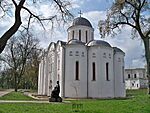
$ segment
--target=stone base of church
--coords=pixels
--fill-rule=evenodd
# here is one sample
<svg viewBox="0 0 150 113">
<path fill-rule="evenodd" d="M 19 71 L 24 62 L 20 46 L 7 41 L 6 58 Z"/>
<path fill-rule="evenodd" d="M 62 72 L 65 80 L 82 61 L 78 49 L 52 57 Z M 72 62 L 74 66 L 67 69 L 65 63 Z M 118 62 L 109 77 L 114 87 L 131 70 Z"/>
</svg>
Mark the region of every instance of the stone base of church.
<svg viewBox="0 0 150 113">
<path fill-rule="evenodd" d="M 49 101 L 50 102 L 62 102 L 62 98 L 61 97 L 55 98 L 51 98 L 50 96 Z"/>
</svg>

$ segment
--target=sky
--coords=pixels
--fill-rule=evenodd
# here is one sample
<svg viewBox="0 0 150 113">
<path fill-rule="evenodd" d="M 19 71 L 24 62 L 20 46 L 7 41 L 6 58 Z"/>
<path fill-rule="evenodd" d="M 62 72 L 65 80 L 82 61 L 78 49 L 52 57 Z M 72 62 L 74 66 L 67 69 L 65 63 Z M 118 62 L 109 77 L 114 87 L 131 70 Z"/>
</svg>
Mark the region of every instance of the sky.
<svg viewBox="0 0 150 113">
<path fill-rule="evenodd" d="M 142 41 L 138 38 L 133 40 L 132 38 L 131 40 L 131 29 L 130 27 L 126 27 L 121 30 L 123 31 L 114 37 L 111 37 L 109 36 L 104 39 L 101 39 L 99 33 L 98 26 L 98 22 L 101 18 L 103 21 L 106 17 L 106 12 L 110 7 L 112 3 L 112 0 L 70 0 L 72 3 L 73 4 L 71 9 L 70 10 L 73 14 L 75 17 L 75 18 L 79 16 L 78 12 L 81 10 L 83 14 L 82 15 L 82 16 L 90 21 L 94 29 L 94 38 L 97 40 L 103 40 L 109 42 L 112 47 L 117 47 L 121 49 L 125 52 L 125 68 L 140 68 L 144 67 L 145 63 L 144 54 L 144 47 Z M 57 40 L 60 40 L 67 41 L 67 29 L 71 24 L 71 23 L 64 26 L 60 26 L 54 25 L 54 28 L 51 32 L 51 29 L 44 31 L 37 27 L 34 28 L 35 36 L 39 38 L 40 40 L 40 44 L 43 48 L 47 48 L 49 44 L 53 41 L 53 42 L 57 42 Z M 49 8 L 45 1 L 45 4 L 40 4 L 40 6 L 38 9 L 38 11 L 42 11 L 45 16 L 49 13 L 53 12 L 53 8 Z M 3 34 L 8 27 L 11 23 L 11 22 L 6 21 L 9 19 L 5 18 L 3 22 L 0 23 L 0 27 L 1 31 L 0 30 L 0 35 Z M 34 9 L 34 7 L 31 8 Z"/>
</svg>

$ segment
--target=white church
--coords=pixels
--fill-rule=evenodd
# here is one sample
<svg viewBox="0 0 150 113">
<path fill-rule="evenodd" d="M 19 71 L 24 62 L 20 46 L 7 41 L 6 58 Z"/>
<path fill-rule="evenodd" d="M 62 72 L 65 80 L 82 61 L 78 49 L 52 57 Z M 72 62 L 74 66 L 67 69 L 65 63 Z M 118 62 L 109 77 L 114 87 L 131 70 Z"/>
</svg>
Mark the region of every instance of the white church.
<svg viewBox="0 0 150 113">
<path fill-rule="evenodd" d="M 124 59 L 125 53 L 120 49 L 116 47 L 112 47 L 109 43 L 101 40 L 94 40 L 94 29 L 91 24 L 87 19 L 80 16 L 73 20 L 72 25 L 67 29 L 68 35 L 68 41 L 64 42 L 59 40 L 57 43 L 51 42 L 47 50 L 43 52 L 43 54 L 39 65 L 38 86 L 38 95 L 45 95 L 50 96 L 53 89 L 56 85 L 56 82 L 59 81 L 60 85 L 60 96 L 66 98 L 108 98 L 125 97 L 126 95 L 125 89 L 124 70 Z"/>
</svg>

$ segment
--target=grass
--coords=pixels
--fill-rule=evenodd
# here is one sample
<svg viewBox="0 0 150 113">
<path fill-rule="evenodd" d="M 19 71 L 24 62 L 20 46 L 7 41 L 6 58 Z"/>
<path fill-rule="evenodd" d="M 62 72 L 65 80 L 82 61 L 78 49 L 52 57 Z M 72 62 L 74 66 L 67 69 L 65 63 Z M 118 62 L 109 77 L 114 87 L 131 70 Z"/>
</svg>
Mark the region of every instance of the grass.
<svg viewBox="0 0 150 113">
<path fill-rule="evenodd" d="M 12 92 L 8 94 L 1 97 L 0 96 L 0 100 L 34 100 L 30 97 L 26 96 L 21 92 Z M 1 113 L 1 112 L 0 111 L 0 113 Z"/>
<path fill-rule="evenodd" d="M 0 113 L 150 113 L 150 96 L 146 94 L 146 90 L 142 89 L 143 90 L 133 90 L 127 91 L 127 96 L 131 97 L 132 98 L 121 100 L 122 99 L 114 100 L 116 99 L 107 100 L 93 99 L 95 100 L 90 99 L 78 100 L 72 100 L 70 101 L 71 103 L 56 103 L 50 104 L 52 103 L 47 104 L 33 103 L 14 103 L 16 104 L 6 103 L 0 104 Z M 83 105 L 83 108 L 80 108 L 78 111 L 74 109 L 72 109 L 72 102 L 73 103 L 77 104 L 76 105 L 80 104 Z"/>
</svg>

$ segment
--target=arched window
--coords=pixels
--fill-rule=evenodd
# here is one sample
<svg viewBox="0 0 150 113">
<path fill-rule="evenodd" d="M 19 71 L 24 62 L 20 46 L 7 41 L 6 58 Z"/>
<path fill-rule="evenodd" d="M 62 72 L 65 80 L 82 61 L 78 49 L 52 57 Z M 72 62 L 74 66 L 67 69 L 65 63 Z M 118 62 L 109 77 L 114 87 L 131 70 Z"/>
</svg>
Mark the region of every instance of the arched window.
<svg viewBox="0 0 150 113">
<path fill-rule="evenodd" d="M 93 62 L 92 65 L 92 72 L 93 76 L 92 74 L 92 80 L 95 81 L 96 79 L 96 71 L 95 62 Z"/>
<path fill-rule="evenodd" d="M 88 33 L 86 29 L 86 44 L 88 40 Z"/>
<path fill-rule="evenodd" d="M 74 39 L 74 29 L 72 32 L 72 39 Z"/>
<path fill-rule="evenodd" d="M 128 74 L 128 78 L 130 78 L 130 74 Z"/>
<path fill-rule="evenodd" d="M 75 80 L 79 80 L 79 61 L 76 61 L 75 66 Z"/>
<path fill-rule="evenodd" d="M 106 80 L 109 81 L 109 63 L 106 63 Z"/>
<path fill-rule="evenodd" d="M 134 74 L 134 78 L 137 78 L 136 74 Z"/>
<path fill-rule="evenodd" d="M 79 30 L 79 39 L 81 42 L 81 30 Z"/>
</svg>

